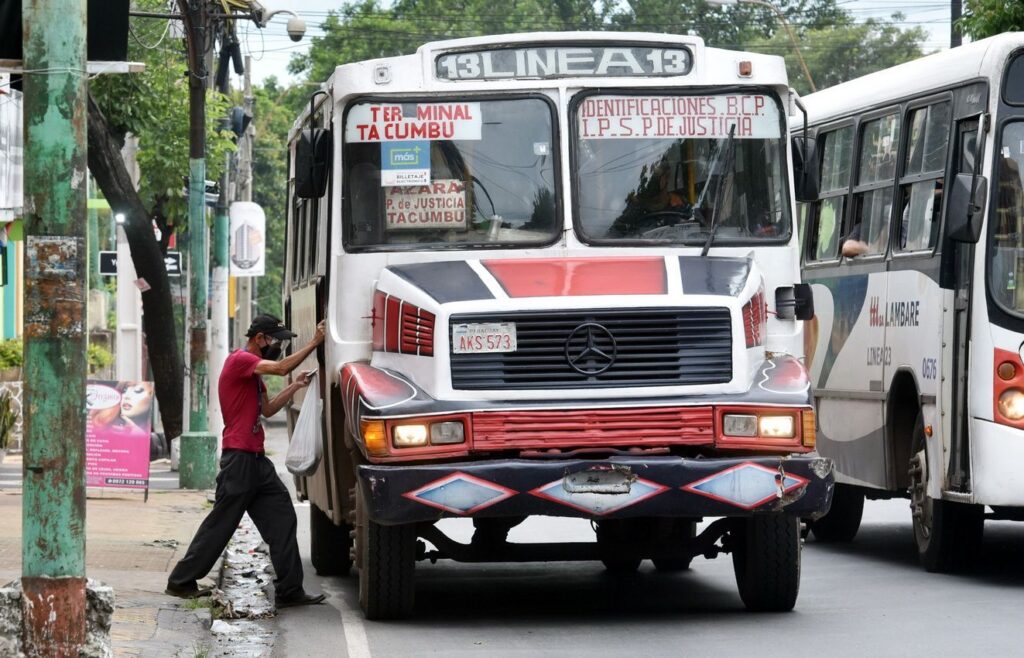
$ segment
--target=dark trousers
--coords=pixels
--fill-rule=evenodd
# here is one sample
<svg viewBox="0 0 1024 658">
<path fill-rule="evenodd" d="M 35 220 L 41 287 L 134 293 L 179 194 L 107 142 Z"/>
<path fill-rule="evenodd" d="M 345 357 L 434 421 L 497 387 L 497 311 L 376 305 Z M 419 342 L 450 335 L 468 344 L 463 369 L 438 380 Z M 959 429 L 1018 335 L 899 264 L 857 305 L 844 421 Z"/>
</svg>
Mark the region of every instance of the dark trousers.
<svg viewBox="0 0 1024 658">
<path fill-rule="evenodd" d="M 297 521 L 291 496 L 278 476 L 272 463 L 265 455 L 237 450 L 224 450 L 216 483 L 216 493 L 214 506 L 197 531 L 184 557 L 171 572 L 168 581 L 171 585 L 186 586 L 207 575 L 229 542 L 244 513 L 248 512 L 263 539 L 269 545 L 271 561 L 276 574 L 275 587 L 277 596 L 289 596 L 302 590 L 303 571 L 296 538 Z"/>
</svg>

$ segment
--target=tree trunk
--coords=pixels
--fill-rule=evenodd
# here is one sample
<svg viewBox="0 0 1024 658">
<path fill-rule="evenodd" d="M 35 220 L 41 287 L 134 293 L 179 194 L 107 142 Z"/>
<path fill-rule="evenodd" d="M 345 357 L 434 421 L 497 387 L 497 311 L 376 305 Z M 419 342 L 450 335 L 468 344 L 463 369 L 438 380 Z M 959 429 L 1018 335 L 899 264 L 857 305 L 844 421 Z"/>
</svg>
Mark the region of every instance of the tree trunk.
<svg viewBox="0 0 1024 658">
<path fill-rule="evenodd" d="M 141 294 L 143 309 L 143 329 L 164 429 L 167 440 L 178 437 L 182 432 L 184 369 L 175 323 L 170 287 L 161 246 L 153 234 L 150 213 L 143 204 L 125 167 L 117 141 L 98 105 L 90 94 L 88 112 L 88 160 L 89 168 L 110 205 L 125 216 L 124 228 L 137 275 L 148 283 L 149 289 Z"/>
</svg>

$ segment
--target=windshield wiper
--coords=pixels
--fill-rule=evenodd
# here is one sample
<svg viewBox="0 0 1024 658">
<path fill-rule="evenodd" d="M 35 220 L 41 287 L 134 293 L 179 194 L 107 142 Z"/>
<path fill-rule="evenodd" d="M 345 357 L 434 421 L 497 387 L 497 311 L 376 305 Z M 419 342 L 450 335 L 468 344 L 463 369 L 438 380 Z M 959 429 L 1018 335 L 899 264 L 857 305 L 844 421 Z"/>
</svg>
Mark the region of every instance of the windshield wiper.
<svg viewBox="0 0 1024 658">
<path fill-rule="evenodd" d="M 718 220 L 722 199 L 722 195 L 727 177 L 731 175 L 733 166 L 735 123 L 730 130 L 724 149 L 725 153 L 722 162 L 722 171 L 718 178 L 718 187 L 716 188 L 708 237 L 702 249 L 701 256 L 706 257 L 713 242 L 718 225 Z M 701 195 L 701 202 L 710 181 L 710 176 Z M 713 174 L 715 165 L 720 158 L 716 157 L 716 161 L 712 163 L 711 171 Z M 721 149 L 716 156 L 722 154 Z"/>
</svg>

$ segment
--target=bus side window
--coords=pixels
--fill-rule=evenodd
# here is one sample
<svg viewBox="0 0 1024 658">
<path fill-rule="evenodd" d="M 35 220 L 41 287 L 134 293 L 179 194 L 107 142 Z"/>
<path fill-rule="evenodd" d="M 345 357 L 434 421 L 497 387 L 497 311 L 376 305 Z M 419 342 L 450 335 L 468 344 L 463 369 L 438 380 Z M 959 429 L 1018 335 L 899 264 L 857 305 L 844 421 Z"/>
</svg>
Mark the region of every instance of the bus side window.
<svg viewBox="0 0 1024 658">
<path fill-rule="evenodd" d="M 936 104 L 911 111 L 908 123 L 908 145 L 900 184 L 901 208 L 897 247 L 899 251 L 931 250 L 936 244 L 939 232 L 943 194 L 943 184 L 950 131 L 951 105 L 947 102 Z"/>
<path fill-rule="evenodd" d="M 866 123 L 861 133 L 859 166 L 854 198 L 854 206 L 849 228 L 844 237 L 841 251 L 844 257 L 885 254 L 887 248 L 893 199 L 893 184 L 900 136 L 900 125 L 898 115 L 894 113 Z"/>
<path fill-rule="evenodd" d="M 833 260 L 838 257 L 839 236 L 843 220 L 847 195 L 849 188 L 852 159 L 852 126 L 847 126 L 828 133 L 823 137 L 820 199 L 812 204 L 809 217 L 807 249 L 808 259 L 814 261 Z"/>
</svg>

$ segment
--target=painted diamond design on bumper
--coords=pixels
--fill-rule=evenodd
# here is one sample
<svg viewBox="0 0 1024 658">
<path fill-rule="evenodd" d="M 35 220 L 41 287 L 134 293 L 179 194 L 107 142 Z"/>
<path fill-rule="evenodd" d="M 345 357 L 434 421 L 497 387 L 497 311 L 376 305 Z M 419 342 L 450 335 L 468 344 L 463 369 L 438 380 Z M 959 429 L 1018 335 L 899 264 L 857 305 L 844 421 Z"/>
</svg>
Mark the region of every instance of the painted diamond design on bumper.
<svg viewBox="0 0 1024 658">
<path fill-rule="evenodd" d="M 746 462 L 709 476 L 685 486 L 681 489 L 744 509 L 753 509 L 765 503 L 779 498 L 780 483 L 783 495 L 808 484 L 808 479 L 787 473 L 783 482 L 778 483 L 779 469 L 774 469 L 751 462 Z"/>
<path fill-rule="evenodd" d="M 401 494 L 406 498 L 459 515 L 471 514 L 514 496 L 519 492 L 503 486 L 461 472 L 457 472 L 431 482 L 413 491 Z"/>
<path fill-rule="evenodd" d="M 665 486 L 642 478 L 638 478 L 631 482 L 629 493 L 613 494 L 585 493 L 570 493 L 563 487 L 563 479 L 556 480 L 530 491 L 532 495 L 573 508 L 586 513 L 601 516 L 623 509 L 660 494 L 669 488 Z"/>
</svg>

